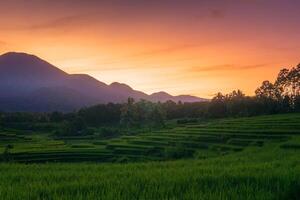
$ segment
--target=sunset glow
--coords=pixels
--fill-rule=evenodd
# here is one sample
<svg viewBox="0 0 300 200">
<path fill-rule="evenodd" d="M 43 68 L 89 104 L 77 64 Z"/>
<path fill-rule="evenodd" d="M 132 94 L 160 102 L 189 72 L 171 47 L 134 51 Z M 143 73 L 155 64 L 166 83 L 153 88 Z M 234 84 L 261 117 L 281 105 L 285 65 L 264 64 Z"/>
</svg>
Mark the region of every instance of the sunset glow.
<svg viewBox="0 0 300 200">
<path fill-rule="evenodd" d="M 299 24 L 300 12 L 300 1 L 292 0 L 252 0 L 181 1 L 177 0 L 147 1 L 130 0 L 94 1 L 50 1 L 44 0 L 14 1 L 0 1 L 0 54 L 11 51 L 24 52 L 36 55 L 48 61 L 68 73 L 83 73 L 88 74 L 106 83 L 117 82 L 126 83 L 135 89 L 150 93 L 161 91 L 166 91 L 173 95 L 188 94 L 209 98 L 219 91 L 226 93 L 238 88 L 251 96 L 264 79 L 274 80 L 280 68 L 295 66 L 300 62 L 300 28 Z"/>
</svg>

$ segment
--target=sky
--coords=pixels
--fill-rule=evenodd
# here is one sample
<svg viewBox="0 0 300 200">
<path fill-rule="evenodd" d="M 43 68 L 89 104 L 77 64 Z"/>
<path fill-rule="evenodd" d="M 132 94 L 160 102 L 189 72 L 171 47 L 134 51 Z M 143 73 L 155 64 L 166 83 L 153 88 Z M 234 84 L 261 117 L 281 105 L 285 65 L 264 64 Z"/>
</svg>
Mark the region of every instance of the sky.
<svg viewBox="0 0 300 200">
<path fill-rule="evenodd" d="M 240 89 L 248 95 L 253 95 L 256 88 L 265 80 L 273 81 L 281 68 L 296 66 L 300 61 L 300 0 L 159 0 L 155 1 L 141 0 L 90 0 L 86 1 L 78 0 L 2 0 L 0 4 L 0 54 L 12 51 L 34 54 L 69 73 L 81 73 L 88 74 L 108 84 L 115 82 L 126 83 L 135 89 L 150 93 L 164 91 L 174 95 L 187 94 L 210 98 L 218 92 L 227 93 L 235 89 Z"/>
</svg>

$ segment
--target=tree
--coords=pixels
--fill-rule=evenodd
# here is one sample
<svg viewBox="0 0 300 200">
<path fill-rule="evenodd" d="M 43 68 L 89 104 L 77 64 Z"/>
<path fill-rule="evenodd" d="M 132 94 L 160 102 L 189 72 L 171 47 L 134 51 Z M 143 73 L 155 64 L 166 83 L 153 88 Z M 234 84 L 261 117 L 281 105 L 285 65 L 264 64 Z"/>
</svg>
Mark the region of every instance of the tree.
<svg viewBox="0 0 300 200">
<path fill-rule="evenodd" d="M 88 128 L 85 122 L 82 117 L 78 116 L 76 116 L 73 120 L 69 121 L 64 121 L 59 131 L 56 132 L 56 135 L 61 136 L 79 136 L 92 134 L 92 132 Z"/>
<path fill-rule="evenodd" d="M 120 104 L 109 103 L 107 104 L 102 104 L 79 110 L 78 115 L 81 116 L 88 125 L 93 126 L 112 125 L 118 124 L 120 121 L 121 107 L 123 106 Z"/>
<path fill-rule="evenodd" d="M 177 117 L 177 112 L 176 114 L 177 108 L 177 104 L 173 101 L 170 100 L 166 101 L 166 102 L 162 104 L 163 108 L 165 111 L 166 116 L 168 119 L 172 119 Z"/>
<path fill-rule="evenodd" d="M 261 98 L 265 98 L 276 99 L 277 97 L 276 92 L 276 88 L 270 81 L 266 80 L 267 81 L 263 81 L 262 85 L 260 87 L 256 89 L 255 93 L 257 97 Z"/>
<path fill-rule="evenodd" d="M 289 107 L 292 109 L 296 109 L 296 105 L 298 97 L 300 94 L 300 64 L 295 67 L 291 68 L 290 70 L 286 69 L 282 69 L 279 73 L 276 80 L 274 85 L 275 85 L 277 89 L 280 93 L 280 99 L 283 105 L 283 110 L 286 106 L 287 100 L 289 100 Z"/>
<path fill-rule="evenodd" d="M 247 115 L 248 113 L 248 111 L 244 104 L 245 104 L 245 94 L 240 90 L 234 90 L 234 91 L 225 96 L 225 100 L 227 113 L 231 116 L 236 116 Z"/>
<path fill-rule="evenodd" d="M 134 99 L 132 98 L 128 98 L 127 103 L 124 104 L 121 108 L 120 124 L 128 128 L 129 128 L 134 125 Z"/>
<path fill-rule="evenodd" d="M 281 97 L 284 96 L 288 95 L 288 91 L 286 91 L 286 89 L 289 84 L 289 70 L 285 68 L 281 70 L 280 71 L 278 75 L 274 85 L 276 88 L 278 92 Z"/>
<path fill-rule="evenodd" d="M 153 107 L 149 116 L 149 121 L 151 121 L 154 127 L 164 127 L 165 125 L 164 121 L 165 117 L 165 114 L 162 108 L 161 104 L 157 103 L 159 104 L 154 105 L 154 107 Z"/>
<path fill-rule="evenodd" d="M 300 64 L 298 65 L 297 66 L 297 67 L 292 68 L 290 71 L 288 75 L 289 83 L 290 88 L 292 97 L 295 97 L 300 95 Z"/>
<path fill-rule="evenodd" d="M 49 117 L 50 121 L 55 122 L 62 122 L 64 118 L 63 113 L 59 112 L 52 112 Z"/>
<path fill-rule="evenodd" d="M 215 97 L 213 97 L 209 106 L 208 111 L 211 117 L 225 117 L 227 115 L 227 111 L 225 101 L 225 97 L 222 93 L 218 92 Z"/>
<path fill-rule="evenodd" d="M 123 105 L 121 109 L 121 119 L 120 124 L 128 128 L 135 127 L 139 127 L 146 126 L 150 127 L 155 126 L 160 126 L 158 127 L 164 126 L 164 121 L 165 115 L 161 104 L 159 103 L 154 103 L 149 101 L 143 100 L 136 102 L 131 98 L 129 98 L 126 104 Z"/>
<path fill-rule="evenodd" d="M 296 112 L 300 112 L 300 95 L 298 95 L 295 97 L 294 108 L 295 113 Z"/>
</svg>

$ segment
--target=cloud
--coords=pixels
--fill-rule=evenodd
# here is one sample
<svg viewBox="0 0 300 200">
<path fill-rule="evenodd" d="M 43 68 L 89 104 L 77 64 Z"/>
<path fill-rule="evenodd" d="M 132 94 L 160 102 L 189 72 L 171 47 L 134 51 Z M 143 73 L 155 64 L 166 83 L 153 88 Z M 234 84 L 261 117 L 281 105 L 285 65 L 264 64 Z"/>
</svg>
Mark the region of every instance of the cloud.
<svg viewBox="0 0 300 200">
<path fill-rule="evenodd" d="M 194 48 L 201 46 L 202 45 L 194 44 L 178 44 L 180 45 L 176 45 L 159 48 L 151 50 L 138 52 L 133 54 L 127 55 L 118 60 L 107 60 L 97 63 L 100 65 L 107 65 L 120 63 L 124 62 L 125 59 L 132 59 L 134 60 L 138 58 L 142 58 L 149 57 L 157 55 L 167 54 L 179 51 L 182 51 L 187 49 Z"/>
<path fill-rule="evenodd" d="M 25 27 L 25 29 L 35 30 L 44 29 L 54 29 L 62 27 L 72 26 L 72 25 L 81 23 L 81 22 L 86 20 L 86 19 L 85 15 L 75 15 L 71 16 L 66 16 L 62 17 L 52 20 L 44 22 L 45 23 L 36 24 Z"/>
<path fill-rule="evenodd" d="M 250 69 L 261 68 L 267 66 L 267 64 L 263 64 L 247 65 L 241 65 L 227 64 L 223 64 L 225 65 L 221 65 L 205 66 L 204 67 L 198 66 L 190 67 L 189 66 L 188 71 L 193 72 L 204 72 L 217 71 L 234 70 L 246 70 Z"/>
<path fill-rule="evenodd" d="M 182 45 L 177 45 L 166 47 L 156 49 L 152 50 L 146 51 L 141 52 L 127 56 L 128 57 L 137 57 L 150 56 L 165 53 L 170 53 L 187 49 L 198 47 L 200 45 L 190 44 L 180 44 Z"/>
<path fill-rule="evenodd" d="M 17 31 L 25 31 L 30 30 L 28 31 L 43 30 L 47 29 L 62 30 L 68 27 L 73 27 L 77 26 L 82 25 L 89 19 L 89 15 L 83 14 L 79 15 L 72 15 L 60 17 L 53 19 L 43 20 L 43 21 L 39 23 L 37 22 L 24 25 L 22 24 L 11 24 L 4 26 L 0 27 L 4 30 Z"/>
</svg>

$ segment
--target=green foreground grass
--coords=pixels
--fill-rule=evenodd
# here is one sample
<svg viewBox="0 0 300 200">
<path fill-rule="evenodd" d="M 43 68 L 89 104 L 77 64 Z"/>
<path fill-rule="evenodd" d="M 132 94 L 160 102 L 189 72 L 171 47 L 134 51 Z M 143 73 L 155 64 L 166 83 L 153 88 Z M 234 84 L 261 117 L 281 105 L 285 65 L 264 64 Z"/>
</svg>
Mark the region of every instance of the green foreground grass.
<svg viewBox="0 0 300 200">
<path fill-rule="evenodd" d="M 94 138 L 74 138 L 54 139 L 49 133 L 29 132 L 8 129 L 0 131 L 0 148 L 8 143 L 14 146 L 9 155 L 11 159 L 9 163 L 0 163 L 0 199 L 18 199 L 22 200 L 37 199 L 83 199 L 155 199 L 244 199 L 300 199 L 300 114 L 287 114 L 283 115 L 263 116 L 257 117 L 215 120 L 211 121 L 177 125 L 165 130 L 149 132 L 138 135 L 126 136 L 105 140 Z M 126 164 L 110 162 L 123 162 L 125 157 Z"/>
<path fill-rule="evenodd" d="M 220 157 L 201 160 L 186 160 L 125 164 L 94 164 L 90 163 L 64 164 L 55 163 L 41 164 L 0 164 L 0 193 L 1 199 L 96 199 L 298 199 L 300 194 L 300 167 L 299 150 L 292 149 L 284 150 L 277 144 L 268 144 L 263 149 L 251 148 L 244 151 Z"/>
</svg>

